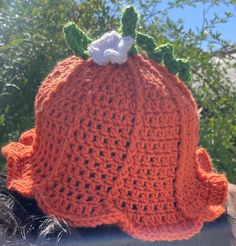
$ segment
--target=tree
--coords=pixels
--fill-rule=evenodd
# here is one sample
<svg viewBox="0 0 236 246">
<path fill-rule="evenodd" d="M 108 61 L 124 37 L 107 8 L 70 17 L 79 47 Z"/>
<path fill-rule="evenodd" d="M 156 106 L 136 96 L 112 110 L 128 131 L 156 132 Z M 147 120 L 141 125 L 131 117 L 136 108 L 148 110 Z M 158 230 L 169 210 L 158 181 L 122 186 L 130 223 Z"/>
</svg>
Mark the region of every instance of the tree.
<svg viewBox="0 0 236 246">
<path fill-rule="evenodd" d="M 62 32 L 62 28 L 67 21 L 74 21 L 93 38 L 97 38 L 107 31 L 118 28 L 120 13 L 123 7 L 128 4 L 134 4 L 140 14 L 139 30 L 153 36 L 158 44 L 170 42 L 174 45 L 176 55 L 180 57 L 189 58 L 192 65 L 193 80 L 186 84 L 192 91 L 199 107 L 203 109 L 200 117 L 201 121 L 200 144 L 208 149 L 213 159 L 216 168 L 221 171 L 225 171 L 230 181 L 236 182 L 236 162 L 235 158 L 236 148 L 236 110 L 235 91 L 231 87 L 232 82 L 226 79 L 226 68 L 221 64 L 223 60 L 229 67 L 234 65 L 227 58 L 231 55 L 228 48 L 230 44 L 215 31 L 215 27 L 219 24 L 225 23 L 232 17 L 232 13 L 226 12 L 223 17 L 215 16 L 211 19 L 207 18 L 207 11 L 220 4 L 224 6 L 235 6 L 235 1 L 201 0 L 197 1 L 181 0 L 166 1 L 165 8 L 158 8 L 159 4 L 164 1 L 158 0 L 121 1 L 113 0 L 108 1 L 100 0 L 83 0 L 75 2 L 74 0 L 3 0 L 0 5 L 0 40 L 0 129 L 0 147 L 11 140 L 16 140 L 21 132 L 32 127 L 34 122 L 33 113 L 33 103 L 36 92 L 42 80 L 58 61 L 68 56 L 72 53 L 67 49 Z M 174 21 L 170 19 L 170 11 L 174 9 L 189 6 L 197 7 L 199 3 L 206 5 L 202 18 L 202 26 L 196 33 L 192 30 L 185 31 L 183 20 Z M 202 43 L 207 41 L 208 45 L 207 50 L 201 50 Z M 215 52 L 215 44 L 219 48 L 220 52 Z M 5 161 L 2 157 L 1 162 L 4 166 Z"/>
</svg>

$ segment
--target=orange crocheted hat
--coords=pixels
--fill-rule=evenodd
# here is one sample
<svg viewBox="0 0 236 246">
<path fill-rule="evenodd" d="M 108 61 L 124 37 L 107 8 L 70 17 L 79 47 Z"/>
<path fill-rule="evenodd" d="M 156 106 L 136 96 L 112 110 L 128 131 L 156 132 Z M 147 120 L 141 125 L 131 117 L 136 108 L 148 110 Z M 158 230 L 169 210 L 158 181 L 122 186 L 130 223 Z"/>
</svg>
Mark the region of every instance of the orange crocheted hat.
<svg viewBox="0 0 236 246">
<path fill-rule="evenodd" d="M 34 198 L 45 214 L 54 215 L 59 219 L 64 219 L 71 227 L 93 227 L 103 224 L 116 224 L 126 232 L 134 237 L 144 240 L 176 240 L 187 239 L 199 232 L 205 221 L 212 221 L 223 213 L 227 195 L 227 178 L 222 174 L 213 173 L 211 159 L 204 148 L 198 149 L 198 116 L 196 104 L 190 92 L 181 80 L 189 79 L 189 65 L 185 60 L 175 59 L 171 45 L 157 46 L 152 38 L 135 31 L 137 15 L 133 7 L 128 7 L 122 18 L 121 35 L 114 31 L 93 42 L 72 22 L 64 28 L 68 44 L 77 56 L 73 56 L 59 63 L 43 82 L 35 99 L 35 128 L 23 133 L 18 142 L 12 142 L 1 149 L 7 160 L 7 188 L 18 192 L 26 197 Z M 134 41 L 147 51 L 147 56 L 138 54 Z M 178 73 L 179 79 L 173 74 Z"/>
</svg>

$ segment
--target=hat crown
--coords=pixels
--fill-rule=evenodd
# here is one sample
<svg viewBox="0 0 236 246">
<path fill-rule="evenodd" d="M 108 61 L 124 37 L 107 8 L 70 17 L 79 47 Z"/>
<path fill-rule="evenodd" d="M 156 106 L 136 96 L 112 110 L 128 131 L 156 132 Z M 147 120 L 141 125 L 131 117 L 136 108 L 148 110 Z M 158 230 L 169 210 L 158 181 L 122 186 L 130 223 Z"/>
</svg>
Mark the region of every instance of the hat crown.
<svg viewBox="0 0 236 246">
<path fill-rule="evenodd" d="M 223 213 L 227 194 L 227 181 L 224 175 L 218 175 L 213 172 L 210 158 L 204 149 L 197 149 L 198 139 L 198 117 L 196 105 L 191 94 L 184 84 L 164 67 L 147 58 L 137 55 L 128 58 L 126 64 L 118 65 L 110 64 L 99 66 L 91 60 L 84 61 L 74 56 L 59 63 L 42 84 L 36 97 L 35 104 L 36 124 L 35 129 L 23 133 L 18 143 L 11 143 L 2 149 L 8 163 L 7 187 L 17 191 L 25 196 L 34 198 L 45 213 L 54 215 L 59 219 L 64 219 L 71 227 L 93 227 L 103 224 L 117 224 L 125 231 L 137 238 L 145 240 L 166 240 L 187 239 L 199 231 L 205 221 L 211 221 Z"/>
<path fill-rule="evenodd" d="M 35 148 L 40 148 L 46 163 L 40 175 L 36 173 L 35 181 L 42 185 L 42 183 L 52 184 L 57 187 L 47 191 L 52 196 L 52 200 L 63 200 L 71 209 L 67 210 L 67 206 L 63 206 L 64 213 L 73 214 L 72 210 L 84 211 L 82 215 L 91 216 L 91 210 L 94 216 L 100 213 L 108 213 L 99 202 L 103 203 L 108 199 L 116 200 L 116 206 L 121 210 L 133 211 L 133 219 L 137 219 L 137 213 L 141 213 L 145 216 L 160 216 L 156 212 L 157 208 L 152 201 L 159 200 L 158 210 L 167 219 L 166 214 L 174 214 L 175 199 L 174 190 L 178 161 L 183 160 L 187 170 L 193 168 L 198 139 L 196 132 L 198 128 L 198 117 L 194 101 L 185 87 L 172 75 L 164 68 L 140 56 L 130 58 L 125 65 L 118 66 L 110 64 L 104 67 L 99 66 L 90 60 L 82 63 L 79 58 L 73 57 L 59 64 L 54 71 L 43 83 L 37 95 L 35 107 L 37 120 L 36 124 L 38 143 L 35 142 Z M 78 199 L 78 203 L 74 206 L 72 201 Z M 37 164 L 42 166 L 42 158 Z M 80 184 L 71 190 L 76 183 Z M 185 171 L 182 176 L 189 175 Z M 82 209 L 86 203 L 86 209 Z M 144 224 L 149 222 L 144 220 Z M 184 153 L 184 157 L 180 156 Z"/>
</svg>

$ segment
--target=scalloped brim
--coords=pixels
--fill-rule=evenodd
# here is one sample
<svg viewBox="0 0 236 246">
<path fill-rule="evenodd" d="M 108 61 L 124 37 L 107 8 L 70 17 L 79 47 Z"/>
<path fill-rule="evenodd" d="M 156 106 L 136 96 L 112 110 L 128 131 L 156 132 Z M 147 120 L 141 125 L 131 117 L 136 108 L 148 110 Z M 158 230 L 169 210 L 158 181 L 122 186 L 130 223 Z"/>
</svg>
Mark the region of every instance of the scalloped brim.
<svg viewBox="0 0 236 246">
<path fill-rule="evenodd" d="M 73 227 L 95 227 L 104 224 L 116 224 L 124 231 L 135 238 L 148 241 L 152 241 L 163 240 L 168 241 L 189 239 L 190 238 L 201 230 L 204 222 L 212 221 L 220 216 L 225 210 L 225 205 L 227 198 L 227 178 L 223 175 L 218 175 L 218 180 L 213 187 L 213 191 L 208 201 L 218 201 L 217 205 L 208 204 L 205 208 L 200 210 L 196 218 L 190 218 L 186 217 L 181 223 L 175 224 L 158 225 L 157 227 L 145 227 L 133 224 L 125 214 L 111 206 L 112 205 L 104 202 L 104 209 L 110 212 L 99 216 L 89 216 L 91 217 L 78 216 L 73 218 L 68 214 L 61 214 L 61 211 L 56 210 L 48 201 L 46 189 L 34 183 L 31 167 L 30 158 L 33 152 L 33 140 L 35 136 L 35 132 L 33 128 L 32 130 L 26 132 L 21 135 L 19 142 L 12 142 L 1 149 L 7 160 L 7 181 L 6 185 L 8 189 L 16 191 L 25 197 L 36 199 L 40 208 L 48 215 L 52 214 L 60 219 L 66 220 L 69 225 Z M 205 165 L 199 166 L 206 172 L 211 172 L 210 166 L 207 166 L 208 158 L 203 149 L 198 150 L 199 161 Z"/>
<path fill-rule="evenodd" d="M 1 150 L 3 154 L 7 160 L 7 172 L 6 185 L 7 189 L 16 191 L 25 197 L 33 198 L 32 192 L 33 182 L 31 167 L 30 159 L 32 152 L 32 145 L 35 134 L 35 129 L 31 129 L 20 136 L 19 142 L 12 142 L 2 148 Z"/>
</svg>

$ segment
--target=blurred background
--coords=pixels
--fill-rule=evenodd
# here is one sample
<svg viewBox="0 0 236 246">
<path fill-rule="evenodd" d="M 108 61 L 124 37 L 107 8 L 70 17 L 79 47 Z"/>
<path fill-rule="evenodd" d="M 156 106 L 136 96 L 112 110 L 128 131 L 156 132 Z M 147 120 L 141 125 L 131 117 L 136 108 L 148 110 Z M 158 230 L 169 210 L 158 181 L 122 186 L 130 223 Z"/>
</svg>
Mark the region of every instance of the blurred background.
<svg viewBox="0 0 236 246">
<path fill-rule="evenodd" d="M 158 44 L 169 42 L 174 45 L 176 56 L 190 59 L 193 77 L 192 81 L 186 84 L 193 94 L 201 111 L 200 118 L 200 146 L 204 146 L 210 154 L 218 171 L 226 173 L 230 182 L 236 183 L 236 73 L 236 35 L 235 31 L 236 21 L 236 0 L 229 1 L 205 0 L 199 1 L 191 0 L 146 0 L 124 1 L 112 0 L 108 1 L 98 0 L 77 1 L 73 0 L 0 0 L 0 134 L 0 146 L 18 139 L 20 133 L 34 126 L 34 98 L 39 86 L 44 78 L 57 62 L 72 54 L 66 46 L 62 31 L 64 24 L 69 21 L 74 21 L 92 38 L 97 38 L 106 32 L 118 28 L 120 15 L 122 8 L 129 4 L 134 4 L 140 15 L 138 30 L 153 36 Z M 5 169 L 5 159 L 0 155 L 1 169 Z"/>
</svg>

